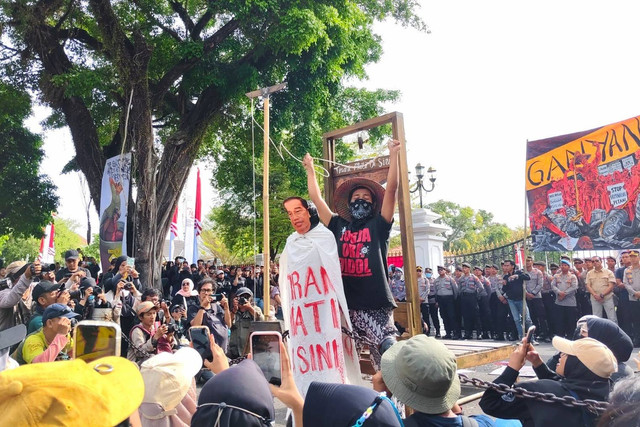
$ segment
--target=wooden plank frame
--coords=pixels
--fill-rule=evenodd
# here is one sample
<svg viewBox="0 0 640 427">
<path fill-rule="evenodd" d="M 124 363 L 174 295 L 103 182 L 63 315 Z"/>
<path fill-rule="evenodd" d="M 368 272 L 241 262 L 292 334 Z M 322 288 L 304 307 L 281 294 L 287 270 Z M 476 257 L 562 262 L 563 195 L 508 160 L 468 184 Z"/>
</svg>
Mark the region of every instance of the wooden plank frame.
<svg viewBox="0 0 640 427">
<path fill-rule="evenodd" d="M 323 134 L 323 158 L 335 162 L 335 145 L 337 140 L 345 136 L 385 125 L 391 124 L 393 138 L 402 142 L 404 149 L 400 150 L 398 159 L 399 163 L 398 171 L 399 175 L 398 200 L 400 227 L 404 264 L 405 284 L 407 296 L 407 316 L 409 320 L 408 330 L 411 337 L 422 332 L 422 325 L 419 296 L 417 283 L 415 251 L 409 187 L 408 168 L 403 115 L 399 112 L 393 112 L 350 125 L 341 129 L 333 130 Z M 333 201 L 334 191 L 334 184 L 333 167 L 331 163 L 323 160 L 323 165 L 329 172 L 329 176 L 324 178 L 324 197 L 331 209 L 335 210 Z"/>
</svg>

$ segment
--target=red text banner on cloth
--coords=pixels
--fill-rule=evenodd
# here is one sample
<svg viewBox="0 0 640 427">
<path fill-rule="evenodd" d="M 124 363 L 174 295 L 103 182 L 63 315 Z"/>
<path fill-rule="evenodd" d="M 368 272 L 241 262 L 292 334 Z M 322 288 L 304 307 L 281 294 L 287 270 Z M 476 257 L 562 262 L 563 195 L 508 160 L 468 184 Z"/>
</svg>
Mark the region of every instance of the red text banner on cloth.
<svg viewBox="0 0 640 427">
<path fill-rule="evenodd" d="M 640 246 L 640 131 L 640 116 L 627 120 L 587 131 L 540 140 L 527 142 L 526 187 L 534 251 L 552 251 L 631 248 Z"/>
</svg>

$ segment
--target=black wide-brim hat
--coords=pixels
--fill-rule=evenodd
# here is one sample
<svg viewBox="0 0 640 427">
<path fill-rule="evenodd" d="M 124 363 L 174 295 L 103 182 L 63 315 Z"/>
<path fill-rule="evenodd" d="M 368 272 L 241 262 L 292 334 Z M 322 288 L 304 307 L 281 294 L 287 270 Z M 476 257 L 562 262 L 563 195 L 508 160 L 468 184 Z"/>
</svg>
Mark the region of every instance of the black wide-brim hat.
<svg viewBox="0 0 640 427">
<path fill-rule="evenodd" d="M 356 177 L 346 181 L 337 188 L 334 194 L 334 204 L 336 212 L 343 218 L 351 222 L 353 219 L 349 210 L 349 197 L 353 189 L 360 187 L 366 188 L 370 191 L 374 198 L 373 211 L 376 214 L 380 212 L 384 196 L 385 190 L 379 183 L 369 179 L 360 177 Z"/>
</svg>

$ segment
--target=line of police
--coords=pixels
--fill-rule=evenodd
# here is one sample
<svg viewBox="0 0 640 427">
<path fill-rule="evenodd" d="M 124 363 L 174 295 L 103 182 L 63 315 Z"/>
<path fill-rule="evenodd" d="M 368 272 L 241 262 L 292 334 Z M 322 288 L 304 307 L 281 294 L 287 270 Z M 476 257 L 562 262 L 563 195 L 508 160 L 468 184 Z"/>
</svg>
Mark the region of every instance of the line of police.
<svg viewBox="0 0 640 427">
<path fill-rule="evenodd" d="M 452 275 L 448 269 L 442 266 L 437 267 L 438 276 L 434 277 L 431 268 L 417 267 L 417 278 L 422 316 L 426 333 L 435 332 L 435 337 L 440 338 L 440 316 L 444 323 L 445 339 L 472 339 L 474 330 L 478 340 L 487 339 L 515 341 L 522 338 L 522 280 L 525 284 L 527 307 L 525 318 L 526 327 L 535 324 L 538 339 L 547 342 L 555 335 L 571 338 L 578 318 L 592 313 L 590 294 L 586 285 L 587 273 L 593 269 L 592 258 L 585 259 L 562 256 L 559 264 L 549 263 L 549 274 L 546 263 L 527 257 L 524 270 L 516 270 L 513 260 L 505 260 L 500 268 L 496 265 L 474 266 L 464 263 L 456 267 Z M 622 281 L 625 269 L 630 266 L 629 251 L 623 251 L 621 255 L 621 267 L 616 269 L 617 261 L 612 255 L 606 259 L 607 268 L 619 279 L 613 291 L 615 296 L 617 320 L 622 328 L 633 338 L 636 346 L 640 337 L 633 333 L 634 328 L 628 293 Z M 392 294 L 397 301 L 405 301 L 406 297 L 402 270 L 390 264 L 390 285 Z"/>
</svg>

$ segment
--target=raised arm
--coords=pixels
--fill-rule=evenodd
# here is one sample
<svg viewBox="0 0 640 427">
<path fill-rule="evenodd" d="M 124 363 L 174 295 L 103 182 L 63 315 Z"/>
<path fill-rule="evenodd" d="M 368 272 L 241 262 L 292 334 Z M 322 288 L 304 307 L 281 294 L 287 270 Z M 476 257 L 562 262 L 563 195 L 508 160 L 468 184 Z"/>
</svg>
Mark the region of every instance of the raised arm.
<svg viewBox="0 0 640 427">
<path fill-rule="evenodd" d="M 321 195 L 321 192 L 315 174 L 313 159 L 308 152 L 303 159 L 303 165 L 306 171 L 307 175 L 308 192 L 311 200 L 316 206 L 318 213 L 320 219 L 324 225 L 328 225 L 333 215 L 333 213 Z"/>
<path fill-rule="evenodd" d="M 390 160 L 390 164 L 387 176 L 387 184 L 381 207 L 381 215 L 389 224 L 392 221 L 395 209 L 396 197 L 398 185 L 398 153 L 402 146 L 401 142 L 397 140 L 390 140 L 388 144 Z"/>
</svg>

